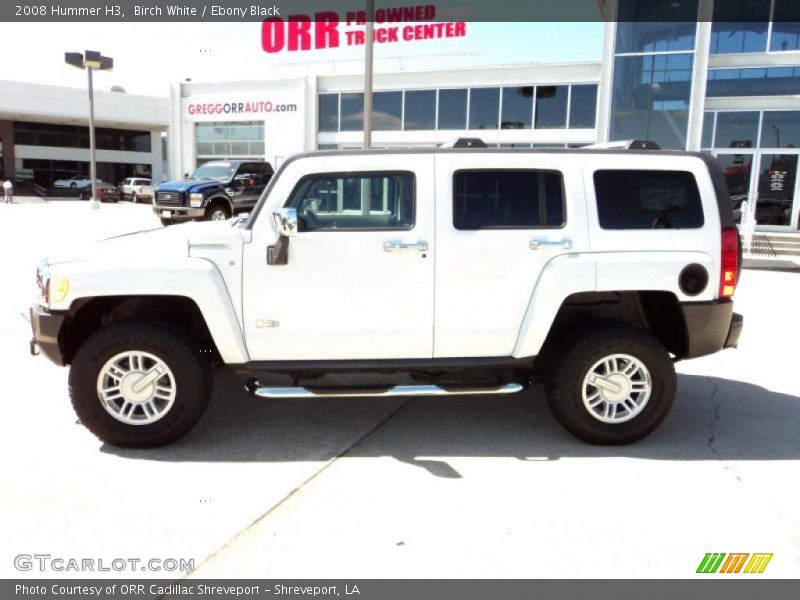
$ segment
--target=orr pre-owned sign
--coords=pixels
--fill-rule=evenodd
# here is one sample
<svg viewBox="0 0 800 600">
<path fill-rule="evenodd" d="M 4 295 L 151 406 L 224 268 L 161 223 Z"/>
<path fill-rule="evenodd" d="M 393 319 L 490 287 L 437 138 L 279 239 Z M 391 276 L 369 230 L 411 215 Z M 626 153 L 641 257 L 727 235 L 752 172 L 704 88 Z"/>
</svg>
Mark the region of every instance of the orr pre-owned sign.
<svg viewBox="0 0 800 600">
<path fill-rule="evenodd" d="M 272 53 L 332 49 L 344 46 L 356 46 L 365 44 L 365 29 L 367 18 L 366 11 L 350 11 L 342 15 L 334 11 L 321 11 L 312 15 L 304 14 L 291 15 L 286 18 L 274 17 L 263 20 L 261 32 L 262 47 L 265 52 Z M 437 14 L 435 5 L 428 4 L 376 9 L 374 13 L 374 28 L 373 41 L 378 44 L 465 37 L 467 33 L 467 22 L 435 22 Z"/>
</svg>

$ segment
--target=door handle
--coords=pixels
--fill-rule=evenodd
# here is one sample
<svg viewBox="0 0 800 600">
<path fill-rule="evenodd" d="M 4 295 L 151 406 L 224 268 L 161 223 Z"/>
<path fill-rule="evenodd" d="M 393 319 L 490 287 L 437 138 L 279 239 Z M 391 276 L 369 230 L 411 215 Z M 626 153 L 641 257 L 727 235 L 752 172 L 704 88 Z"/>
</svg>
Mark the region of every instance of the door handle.
<svg viewBox="0 0 800 600">
<path fill-rule="evenodd" d="M 558 241 L 538 240 L 531 240 L 528 247 L 532 250 L 537 250 L 547 248 L 572 249 L 573 245 L 571 240 L 566 239 Z"/>
<path fill-rule="evenodd" d="M 383 245 L 383 250 L 386 252 L 427 252 L 429 249 L 429 244 L 425 241 L 414 242 L 408 243 L 396 241 L 386 241 Z"/>
</svg>

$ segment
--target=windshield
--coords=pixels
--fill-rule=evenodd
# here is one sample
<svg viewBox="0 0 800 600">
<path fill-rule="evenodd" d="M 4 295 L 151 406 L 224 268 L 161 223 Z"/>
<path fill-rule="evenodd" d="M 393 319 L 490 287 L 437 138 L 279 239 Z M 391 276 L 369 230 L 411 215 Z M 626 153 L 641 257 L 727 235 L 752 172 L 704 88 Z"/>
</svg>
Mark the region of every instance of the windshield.
<svg viewBox="0 0 800 600">
<path fill-rule="evenodd" d="M 221 182 L 229 182 L 236 170 L 235 166 L 228 163 L 208 163 L 199 167 L 198 167 L 192 176 L 192 179 L 212 179 Z"/>
</svg>

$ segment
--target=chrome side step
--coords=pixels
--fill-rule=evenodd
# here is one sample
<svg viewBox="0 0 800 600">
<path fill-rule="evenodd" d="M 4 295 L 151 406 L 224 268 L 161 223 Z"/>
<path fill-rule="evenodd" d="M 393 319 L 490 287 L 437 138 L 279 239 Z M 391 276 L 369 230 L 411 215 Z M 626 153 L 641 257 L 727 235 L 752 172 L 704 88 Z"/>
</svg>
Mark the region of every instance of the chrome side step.
<svg viewBox="0 0 800 600">
<path fill-rule="evenodd" d="M 245 389 L 253 395 L 264 398 L 357 397 L 383 397 L 475 395 L 506 394 L 518 393 L 525 388 L 517 382 L 487 387 L 473 387 L 463 386 L 446 388 L 435 385 L 402 385 L 380 388 L 337 388 L 333 387 L 323 388 L 287 387 L 261 387 L 255 382 L 246 384 Z"/>
</svg>

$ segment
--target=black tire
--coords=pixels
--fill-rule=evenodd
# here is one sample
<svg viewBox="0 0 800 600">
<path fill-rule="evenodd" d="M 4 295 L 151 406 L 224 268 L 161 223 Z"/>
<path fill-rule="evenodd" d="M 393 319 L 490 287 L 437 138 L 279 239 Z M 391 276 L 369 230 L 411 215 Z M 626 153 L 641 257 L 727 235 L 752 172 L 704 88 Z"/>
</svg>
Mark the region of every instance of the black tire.
<svg viewBox="0 0 800 600">
<path fill-rule="evenodd" d="M 223 205 L 219 203 L 213 203 L 207 207 L 203 216 L 203 221 L 226 220 L 230 218 L 231 214 L 229 209 Z M 224 214 L 224 219 L 219 219 L 215 218 L 215 215 L 220 213 Z"/>
<path fill-rule="evenodd" d="M 173 221 L 170 219 L 162 219 L 164 218 L 160 219 L 163 226 L 165 227 L 173 224 Z"/>
<path fill-rule="evenodd" d="M 676 389 L 676 377 L 673 362 L 663 345 L 645 330 L 623 324 L 611 324 L 594 327 L 571 337 L 553 359 L 546 381 L 546 397 L 553 414 L 562 426 L 576 437 L 591 444 L 606 445 L 620 445 L 635 442 L 642 439 L 654 431 L 666 417 L 674 400 Z M 606 357 L 615 354 L 629 355 L 643 363 L 649 373 L 651 389 L 650 395 L 640 412 L 628 420 L 614 423 L 607 423 L 592 415 L 583 400 L 584 379 L 595 364 Z"/>
<path fill-rule="evenodd" d="M 121 447 L 153 447 L 165 445 L 175 441 L 192 429 L 202 415 L 209 401 L 212 380 L 210 367 L 193 343 L 179 332 L 166 326 L 138 323 L 124 323 L 107 327 L 96 332 L 80 347 L 73 360 L 69 374 L 69 391 L 74 409 L 83 424 L 102 441 Z M 97 390 L 98 378 L 104 365 L 114 356 L 129 350 L 139 350 L 155 355 L 167 365 L 174 375 L 175 391 L 174 402 L 161 418 L 149 424 L 133 424 L 125 423 L 112 416 L 103 405 Z"/>
<path fill-rule="evenodd" d="M 70 183 L 70 188 L 75 188 L 77 187 L 77 183 L 73 182 Z"/>
</svg>

